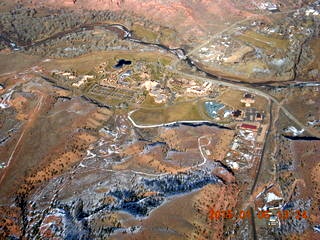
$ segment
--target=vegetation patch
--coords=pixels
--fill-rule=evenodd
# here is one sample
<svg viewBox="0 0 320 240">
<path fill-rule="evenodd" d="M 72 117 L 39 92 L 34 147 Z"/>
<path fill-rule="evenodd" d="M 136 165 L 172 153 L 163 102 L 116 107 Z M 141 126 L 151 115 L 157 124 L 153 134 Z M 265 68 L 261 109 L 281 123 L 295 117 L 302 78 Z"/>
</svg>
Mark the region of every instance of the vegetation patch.
<svg viewBox="0 0 320 240">
<path fill-rule="evenodd" d="M 202 102 L 189 102 L 187 103 L 180 103 L 173 105 L 156 109 L 140 109 L 132 114 L 132 118 L 139 124 L 159 124 L 172 122 L 176 121 L 203 120 L 208 120 L 199 112 L 204 108 L 200 108 L 200 105 L 202 105 Z"/>
<path fill-rule="evenodd" d="M 288 40 L 286 40 L 278 38 L 273 38 L 250 30 L 237 37 L 239 39 L 249 44 L 262 49 L 268 50 L 279 49 L 287 49 L 289 45 L 289 44 Z"/>
</svg>

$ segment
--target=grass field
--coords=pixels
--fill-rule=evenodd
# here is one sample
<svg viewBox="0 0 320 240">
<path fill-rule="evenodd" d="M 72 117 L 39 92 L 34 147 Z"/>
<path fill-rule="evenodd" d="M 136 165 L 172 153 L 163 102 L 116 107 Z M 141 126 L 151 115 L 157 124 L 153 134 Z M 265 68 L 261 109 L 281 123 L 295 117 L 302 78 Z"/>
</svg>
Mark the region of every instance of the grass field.
<svg viewBox="0 0 320 240">
<path fill-rule="evenodd" d="M 264 49 L 268 51 L 271 51 L 275 49 L 287 49 L 289 45 L 289 44 L 288 40 L 281 39 L 279 38 L 271 37 L 261 34 L 248 30 L 250 31 L 247 31 L 243 34 L 237 37 L 239 39 L 249 44 L 259 48 Z"/>
<path fill-rule="evenodd" d="M 155 42 L 158 36 L 158 35 L 150 30 L 147 29 L 140 25 L 133 25 L 131 29 L 133 32 L 134 36 L 138 38 L 139 39 L 143 39 L 148 42 Z"/>
<path fill-rule="evenodd" d="M 313 59 L 306 67 L 305 70 L 309 71 L 315 69 L 320 69 L 320 38 L 315 38 L 310 41 L 310 47 L 313 53 L 314 58 Z"/>
<path fill-rule="evenodd" d="M 235 109 L 243 109 L 245 108 L 244 103 L 241 103 L 240 100 L 242 99 L 245 92 L 233 90 L 234 89 L 229 89 L 225 91 L 224 91 L 222 95 L 218 98 L 222 103 L 231 107 Z M 255 96 L 255 103 L 251 106 L 261 111 L 267 111 L 268 101 L 264 98 L 259 96 Z"/>
<path fill-rule="evenodd" d="M 146 97 L 141 106 L 144 108 L 155 108 L 164 107 L 164 103 L 159 104 L 155 102 L 153 97 L 148 94 L 147 93 Z"/>
<path fill-rule="evenodd" d="M 1 53 L 0 56 L 0 75 L 5 73 L 14 72 L 18 72 L 30 67 L 36 64 L 41 61 L 41 57 L 39 56 L 33 56 L 20 53 L 8 53 L 10 54 Z"/>
<path fill-rule="evenodd" d="M 200 112 L 204 110 L 202 101 L 198 101 L 196 102 L 179 103 L 166 107 L 157 108 L 151 109 L 140 109 L 132 114 L 132 118 L 139 124 L 147 124 L 145 125 L 158 124 L 167 123 L 176 121 L 191 120 L 209 120 L 204 117 L 205 115 Z"/>
<path fill-rule="evenodd" d="M 104 51 L 106 52 L 95 52 L 84 55 L 79 57 L 64 59 L 55 59 L 49 62 L 43 64 L 46 68 L 51 69 L 68 70 L 72 69 L 76 71 L 81 74 L 87 73 L 99 64 L 103 62 L 107 62 L 110 67 L 116 64 L 119 59 L 127 59 L 133 61 L 138 61 L 140 60 L 148 62 L 156 62 L 158 61 L 166 64 L 170 64 L 173 59 L 170 55 L 162 54 L 155 52 L 123 51 L 108 51 L 110 52 Z"/>
</svg>

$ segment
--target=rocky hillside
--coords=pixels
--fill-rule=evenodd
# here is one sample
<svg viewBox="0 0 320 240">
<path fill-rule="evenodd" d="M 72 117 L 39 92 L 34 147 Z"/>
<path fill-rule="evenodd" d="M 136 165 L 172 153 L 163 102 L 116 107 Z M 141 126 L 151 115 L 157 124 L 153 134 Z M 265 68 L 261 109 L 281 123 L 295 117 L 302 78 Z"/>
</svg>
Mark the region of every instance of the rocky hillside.
<svg viewBox="0 0 320 240">
<path fill-rule="evenodd" d="M 244 1 L 228 0 L 217 0 L 213 1 L 205 0 L 196 1 L 192 0 L 140 0 L 66 0 L 62 1 L 52 0 L 36 0 L 31 3 L 32 7 L 47 6 L 57 8 L 65 7 L 69 8 L 78 9 L 125 11 L 131 12 L 148 19 L 169 27 L 174 27 L 185 36 L 189 37 L 194 36 L 205 35 L 209 33 L 213 33 L 222 29 L 232 23 L 244 18 L 256 16 L 257 13 L 263 11 L 265 1 L 256 1 L 248 0 Z M 284 10 L 293 9 L 297 8 L 306 3 L 312 1 L 302 0 L 288 0 L 284 1 L 272 1 Z"/>
</svg>

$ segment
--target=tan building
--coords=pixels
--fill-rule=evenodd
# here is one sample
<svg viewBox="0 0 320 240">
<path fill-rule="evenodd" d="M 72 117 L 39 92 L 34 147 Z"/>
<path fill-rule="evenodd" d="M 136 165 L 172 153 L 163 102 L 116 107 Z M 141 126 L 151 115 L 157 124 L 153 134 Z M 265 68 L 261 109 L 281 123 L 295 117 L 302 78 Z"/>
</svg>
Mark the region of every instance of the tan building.
<svg viewBox="0 0 320 240">
<path fill-rule="evenodd" d="M 251 107 L 251 104 L 255 103 L 255 100 L 253 95 L 248 93 L 245 93 L 243 97 L 240 101 L 241 103 L 245 103 L 246 108 L 247 107 Z"/>
</svg>

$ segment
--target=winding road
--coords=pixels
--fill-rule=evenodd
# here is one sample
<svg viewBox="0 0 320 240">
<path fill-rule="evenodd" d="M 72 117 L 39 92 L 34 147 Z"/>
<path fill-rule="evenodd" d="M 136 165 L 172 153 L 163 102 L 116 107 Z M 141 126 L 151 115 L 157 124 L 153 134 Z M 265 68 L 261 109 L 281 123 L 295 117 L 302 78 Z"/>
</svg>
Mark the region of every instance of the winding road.
<svg viewBox="0 0 320 240">
<path fill-rule="evenodd" d="M 310 135 L 320 139 L 320 132 L 310 128 L 301 122 L 273 96 L 261 90 L 256 88 L 254 84 L 244 84 L 231 79 L 220 78 L 205 76 L 200 76 L 196 73 L 192 74 L 177 70 L 176 66 L 179 61 L 193 61 L 189 57 L 200 49 L 208 44 L 215 37 L 234 28 L 237 25 L 247 21 L 250 19 L 245 19 L 231 25 L 222 31 L 216 34 L 211 36 L 208 40 L 194 48 L 194 49 L 185 54 L 182 54 L 183 50 L 179 49 L 170 49 L 167 47 L 157 44 L 149 43 L 145 43 L 139 40 L 133 39 L 126 28 L 121 28 L 128 35 L 125 35 L 125 39 L 143 44 L 148 44 L 163 48 L 176 55 L 178 59 L 171 66 L 169 70 L 178 75 L 204 82 L 210 82 L 216 85 L 224 86 L 241 91 L 248 92 L 263 97 L 280 109 L 290 120 Z M 150 125 L 144 125 L 136 123 L 132 118 L 132 114 L 138 110 L 133 110 L 128 113 L 128 118 L 134 127 L 143 129 L 150 128 L 164 127 L 186 123 L 213 123 L 209 121 L 178 121 L 166 123 Z M 32 115 L 28 120 L 25 127 L 20 136 L 8 160 L 8 167 L 16 154 L 20 143 L 23 138 L 25 133 L 31 124 L 32 119 L 36 117 L 40 110 L 43 98 L 41 96 Z M 49 41 L 50 39 L 57 38 L 69 33 L 79 31 L 81 27 L 61 33 L 59 33 L 46 39 L 33 44 L 29 46 L 18 46 L 9 39 L 2 36 L 0 37 L 10 45 L 21 50 L 28 47 L 40 45 L 45 42 Z M 205 145 L 201 145 L 201 139 L 209 136 L 202 136 L 198 138 L 198 146 L 203 162 L 190 167 L 190 169 L 202 166 L 206 164 L 207 160 L 202 150 Z M 157 177 L 166 175 L 166 173 L 160 174 L 153 174 L 130 170 L 131 172 L 136 174 Z M 0 180 L 0 186 L 5 176 L 6 172 L 4 172 Z M 253 226 L 254 232 L 254 238 L 256 238 L 255 226 Z M 115 170 L 105 169 L 105 171 L 113 172 Z M 86 26 L 89 30 L 92 26 L 92 25 Z M 260 175 L 258 170 L 256 178 Z M 254 211 L 250 208 L 251 213 Z M 254 225 L 254 218 L 253 220 L 253 225 Z M 117 26 L 123 26 L 119 25 L 114 25 Z"/>
</svg>

